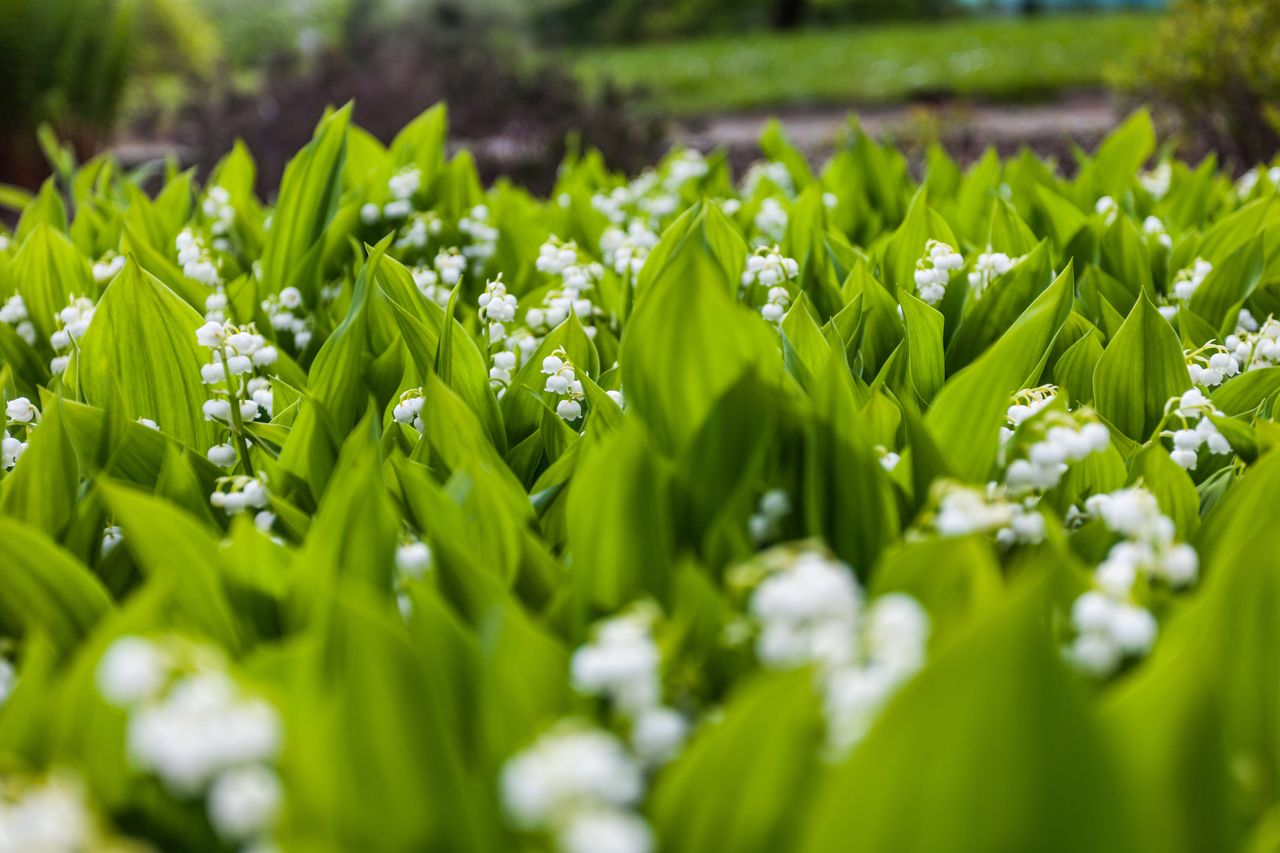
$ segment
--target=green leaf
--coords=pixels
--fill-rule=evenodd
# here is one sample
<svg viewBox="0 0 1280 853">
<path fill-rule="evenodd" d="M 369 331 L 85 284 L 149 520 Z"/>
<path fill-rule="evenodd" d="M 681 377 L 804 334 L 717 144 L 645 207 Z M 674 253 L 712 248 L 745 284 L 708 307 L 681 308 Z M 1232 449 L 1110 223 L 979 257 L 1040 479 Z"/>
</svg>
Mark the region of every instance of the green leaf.
<svg viewBox="0 0 1280 853">
<path fill-rule="evenodd" d="M 13 259 L 12 276 L 18 285 L 18 292 L 22 295 L 29 314 L 41 338 L 48 339 L 56 329 L 55 316 L 77 296 L 91 297 L 96 291 L 89 264 L 65 235 L 48 226 L 39 226 L 27 239 Z"/>
<path fill-rule="evenodd" d="M 1280 367 L 1266 367 L 1248 371 L 1237 377 L 1230 379 L 1213 392 L 1211 398 L 1215 406 L 1229 416 L 1236 416 L 1246 414 L 1256 410 L 1263 401 L 1280 390 Z"/>
<path fill-rule="evenodd" d="M 713 401 L 745 371 L 754 367 L 763 378 L 776 376 L 779 369 L 770 330 L 764 321 L 733 299 L 739 279 L 726 275 L 714 248 L 714 228 L 699 226 L 683 243 L 639 299 L 623 334 L 619 359 L 629 408 L 649 425 L 662 448 L 672 450 L 686 443 L 706 416 Z"/>
<path fill-rule="evenodd" d="M 913 385 L 918 395 L 926 403 L 933 399 L 945 380 L 945 367 L 943 351 L 943 315 L 911 294 L 903 292 L 901 303 L 906 329 L 909 369 Z"/>
<path fill-rule="evenodd" d="M 1178 335 L 1145 296 L 1141 296 L 1098 362 L 1093 378 L 1095 405 L 1099 413 L 1129 438 L 1142 442 L 1155 431 L 1163 419 L 1166 405 L 1170 399 L 1181 395 L 1191 385 Z"/>
<path fill-rule="evenodd" d="M 821 736 L 821 717 L 809 670 L 794 673 L 764 675 L 745 683 L 727 702 L 721 721 L 698 732 L 682 756 L 663 772 L 652 795 L 653 822 L 663 850 L 695 852 L 713 850 L 737 853 L 766 853 L 793 845 L 814 770 Z M 735 780 L 733 797 L 707 796 L 729 780 Z"/>
<path fill-rule="evenodd" d="M 641 425 L 627 417 L 622 428 L 604 437 L 587 436 L 569 488 L 567 512 L 569 557 L 575 570 L 572 576 L 574 595 L 580 607 L 611 613 L 639 596 L 652 595 L 663 601 L 669 593 L 672 567 L 672 522 L 668 495 L 670 474 L 659 462 Z"/>
<path fill-rule="evenodd" d="M 1007 331 L 978 359 L 951 378 L 942 388 L 926 418 L 926 423 L 939 445 L 951 449 L 951 462 L 957 475 L 969 481 L 985 483 L 995 461 L 999 443 L 999 430 L 1013 394 L 1037 380 L 1046 353 L 1070 312 L 1073 287 L 1072 267 L 1068 267 L 1022 314 Z"/>
<path fill-rule="evenodd" d="M 130 261 L 108 287 L 96 309 L 93 320 L 67 370 L 66 379 L 79 389 L 88 403 L 102 407 L 119 398 L 130 421 L 145 417 L 155 421 L 163 432 L 201 453 L 218 442 L 218 428 L 203 417 L 202 406 L 209 396 L 199 371 L 209 361 L 208 352 L 198 345 L 194 334 L 204 319 L 154 277 Z"/>
<path fill-rule="evenodd" d="M 68 432 L 60 402 L 55 398 L 45 405 L 42 421 L 31 435 L 28 447 L 14 469 L 0 481 L 0 514 L 19 520 L 55 539 L 60 538 L 72 517 L 78 497 L 80 470 Z"/>
<path fill-rule="evenodd" d="M 341 188 L 340 180 L 351 108 L 350 104 L 325 117 L 317 127 L 314 138 L 286 167 L 271 228 L 266 233 L 263 247 L 261 280 L 269 292 L 276 292 L 291 284 L 301 288 L 308 305 L 318 303 L 318 285 L 315 274 L 326 226 L 336 211 Z"/>
<path fill-rule="evenodd" d="M 9 518 L 0 518 L 0 581 L 6 593 L 0 597 L 0 627 L 7 635 L 19 635 L 29 632 L 42 632 L 63 652 L 71 651 L 113 606 L 110 597 L 100 582 L 86 567 L 37 528 Z"/>
<path fill-rule="evenodd" d="M 111 511 L 124 531 L 123 543 L 143 571 L 174 605 L 181 617 L 226 648 L 234 651 L 240 648 L 243 640 L 242 628 L 223 587 L 224 568 L 221 563 L 218 536 L 195 518 L 163 500 L 126 486 L 103 481 L 99 485 Z"/>
</svg>

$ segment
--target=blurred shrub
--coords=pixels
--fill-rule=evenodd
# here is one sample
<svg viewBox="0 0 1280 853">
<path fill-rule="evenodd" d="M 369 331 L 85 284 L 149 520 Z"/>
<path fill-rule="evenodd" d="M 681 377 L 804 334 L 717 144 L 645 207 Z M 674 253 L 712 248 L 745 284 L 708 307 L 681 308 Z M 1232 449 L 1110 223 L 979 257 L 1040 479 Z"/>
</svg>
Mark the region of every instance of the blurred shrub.
<svg viewBox="0 0 1280 853">
<path fill-rule="evenodd" d="M 47 122 L 82 155 L 89 153 L 117 119 L 123 95 L 132 75 L 168 69 L 197 74 L 211 71 L 219 51 L 217 36 L 188 0 L 0 0 L 0 147 L 0 181 L 33 186 L 47 169 L 36 143 L 35 130 Z"/>
<path fill-rule="evenodd" d="M 1146 46 L 1116 78 L 1122 90 L 1173 112 L 1182 121 L 1183 129 L 1219 151 L 1222 157 L 1242 165 L 1267 160 L 1280 148 L 1280 0 L 1177 0 L 1169 15 Z"/>
<path fill-rule="evenodd" d="M 282 55 L 267 63 L 260 84 L 247 91 L 208 92 L 190 102 L 179 116 L 175 134 L 204 170 L 212 166 L 239 138 L 247 142 L 257 158 L 259 187 L 265 195 L 277 186 L 287 159 L 310 139 L 311 130 L 326 108 L 355 100 L 355 116 L 361 126 L 386 143 L 413 117 L 436 102 L 447 101 L 452 134 L 468 146 L 484 179 L 507 175 L 536 190 L 549 190 L 571 134 L 584 145 L 599 148 L 610 162 L 632 171 L 654 161 L 664 136 L 656 121 L 629 113 L 621 92 L 605 85 L 594 100 L 588 99 L 569 72 L 548 63 L 529 64 L 509 35 L 459 5 L 438 2 L 429 11 L 394 20 L 369 13 L 377 0 L 355 0 L 347 19 L 344 41 L 308 56 Z"/>
</svg>

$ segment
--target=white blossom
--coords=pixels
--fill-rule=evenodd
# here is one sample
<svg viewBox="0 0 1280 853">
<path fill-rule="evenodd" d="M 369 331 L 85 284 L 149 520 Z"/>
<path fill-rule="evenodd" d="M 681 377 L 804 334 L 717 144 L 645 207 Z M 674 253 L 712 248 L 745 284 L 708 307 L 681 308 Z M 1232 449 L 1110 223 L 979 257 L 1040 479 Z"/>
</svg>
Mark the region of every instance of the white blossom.
<svg viewBox="0 0 1280 853">
<path fill-rule="evenodd" d="M 207 798 L 207 810 L 211 826 L 223 838 L 237 841 L 246 840 L 258 835 L 270 827 L 279 809 L 283 794 L 281 782 L 275 772 L 268 766 L 254 763 L 230 768 L 219 772 L 212 781 Z"/>
<path fill-rule="evenodd" d="M 424 430 L 424 425 L 421 417 L 421 413 L 425 400 L 423 388 L 413 388 L 402 393 L 396 405 L 393 409 L 393 418 L 396 422 L 410 425 L 420 433 Z"/>
<path fill-rule="evenodd" d="M 989 246 L 987 251 L 980 253 L 968 277 L 971 292 L 974 298 L 980 298 L 991 284 L 998 278 L 1006 274 L 1016 265 L 1023 260 L 1023 257 L 1013 257 L 1001 252 L 993 252 Z"/>
<path fill-rule="evenodd" d="M 606 620 L 596 625 L 594 640 L 575 651 L 571 664 L 571 679 L 575 689 L 587 694 L 607 697 L 624 715 L 633 716 L 660 703 L 659 652 L 651 636 L 648 622 L 642 615 L 633 613 Z"/>
<path fill-rule="evenodd" d="M 759 627 L 756 653 L 765 666 L 784 669 L 815 663 L 827 726 L 827 752 L 839 757 L 860 740 L 891 695 L 923 666 L 930 629 L 928 616 L 914 599 L 902 594 L 888 594 L 866 602 L 850 568 L 812 551 L 802 551 L 761 581 L 749 601 L 749 611 Z"/>
<path fill-rule="evenodd" d="M 925 254 L 917 261 L 914 277 L 917 295 L 928 304 L 936 305 L 942 301 L 951 273 L 964 265 L 964 258 L 950 245 L 931 238 L 925 246 Z"/>
<path fill-rule="evenodd" d="M 639 765 L 615 737 L 603 731 L 564 725 L 545 734 L 529 747 L 506 762 L 501 772 L 501 791 L 505 809 L 516 825 L 526 829 L 544 828 L 565 822 L 575 814 L 602 807 L 624 808 L 637 803 L 643 791 L 643 781 Z"/>
<path fill-rule="evenodd" d="M 5 411 L 6 418 L 10 423 L 23 424 L 28 424 L 38 419 L 39 411 L 27 397 L 18 397 L 7 401 Z"/>
<path fill-rule="evenodd" d="M 426 543 L 416 540 L 399 545 L 396 552 L 395 563 L 397 571 L 402 575 L 409 578 L 421 578 L 431 566 L 433 558 L 432 551 Z"/>
<path fill-rule="evenodd" d="M 420 188 L 422 179 L 421 170 L 416 166 L 411 164 L 400 169 L 389 178 L 387 184 L 388 190 L 394 199 L 403 200 L 411 198 Z"/>
<path fill-rule="evenodd" d="M 260 474 L 257 478 L 244 475 L 232 477 L 223 477 L 218 480 L 218 488 L 210 497 L 210 501 L 213 506 L 223 509 L 228 515 L 234 515 L 249 509 L 261 509 L 267 507 L 269 500 L 265 482 Z"/>
<path fill-rule="evenodd" d="M 561 853 L 648 853 L 653 849 L 654 843 L 651 830 L 642 818 L 630 812 L 607 808 L 595 808 L 576 813 L 568 820 L 558 836 Z"/>
<path fill-rule="evenodd" d="M 13 794 L 7 792 L 8 785 L 0 784 L 0 853 L 73 853 L 92 848 L 94 831 L 93 822 L 85 802 L 84 788 L 78 779 L 64 774 L 58 774 L 33 785 L 27 786 Z M 0 783 L 9 781 L 1 778 Z"/>
<path fill-rule="evenodd" d="M 1175 276 L 1172 285 L 1173 295 L 1178 299 L 1184 302 L 1189 301 L 1213 268 L 1212 264 L 1202 258 L 1196 258 L 1192 265 L 1179 271 Z"/>
<path fill-rule="evenodd" d="M 92 265 L 92 274 L 96 283 L 100 284 L 110 281 L 124 268 L 126 261 L 125 257 L 114 252 L 108 252 Z"/>
<path fill-rule="evenodd" d="M 106 700 L 120 707 L 130 707 L 155 696 L 169 677 L 169 660 L 163 651 L 148 639 L 128 635 L 115 641 L 103 656 L 96 671 L 96 683 L 99 691 Z"/>
</svg>

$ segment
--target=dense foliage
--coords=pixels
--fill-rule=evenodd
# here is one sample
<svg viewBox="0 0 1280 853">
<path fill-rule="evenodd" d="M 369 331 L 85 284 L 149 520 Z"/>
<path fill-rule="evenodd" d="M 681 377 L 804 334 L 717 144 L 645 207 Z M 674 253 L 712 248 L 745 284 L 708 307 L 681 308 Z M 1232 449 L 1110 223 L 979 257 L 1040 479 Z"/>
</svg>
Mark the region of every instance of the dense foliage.
<svg viewBox="0 0 1280 853">
<path fill-rule="evenodd" d="M 1241 164 L 1273 155 L 1280 147 L 1280 5 L 1270 0 L 1177 0 L 1150 40 L 1128 63 L 1119 78 L 1120 87 L 1147 100 L 1172 109 L 1181 119 L 1186 131 L 1203 138 L 1215 150 Z"/>
<path fill-rule="evenodd" d="M 547 201 L 504 183 L 485 191 L 466 152 L 446 158 L 444 110 L 428 110 L 385 149 L 340 110 L 328 115 L 285 173 L 274 208 L 255 198 L 251 152 L 236 146 L 202 186 L 174 171 L 153 199 L 107 158 L 85 163 L 29 201 L 0 252 L 0 385 L 6 402 L 0 498 L 0 849 L 500 850 L 1193 850 L 1269 849 L 1276 837 L 1279 550 L 1271 514 L 1279 498 L 1280 168 L 1232 182 L 1214 164 L 1148 163 L 1156 144 L 1149 118 L 1135 114 L 1066 180 L 1051 162 L 989 155 L 963 174 L 940 150 L 917 185 L 898 152 L 857 134 L 816 174 L 772 126 L 761 141 L 767 158 L 735 184 L 721 158 L 682 150 L 630 181 L 592 154 L 567 161 Z"/>
</svg>

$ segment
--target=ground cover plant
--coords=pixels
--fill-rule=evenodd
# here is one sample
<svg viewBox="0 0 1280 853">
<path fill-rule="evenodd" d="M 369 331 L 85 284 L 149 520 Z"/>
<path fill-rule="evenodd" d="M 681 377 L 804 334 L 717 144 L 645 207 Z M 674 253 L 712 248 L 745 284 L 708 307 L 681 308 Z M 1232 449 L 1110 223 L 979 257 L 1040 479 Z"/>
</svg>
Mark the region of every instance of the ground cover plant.
<svg viewBox="0 0 1280 853">
<path fill-rule="evenodd" d="M 615 174 L 593 153 L 567 160 L 547 200 L 505 183 L 484 190 L 465 151 L 446 158 L 444 109 L 428 110 L 385 148 L 350 122 L 348 107 L 329 113 L 287 170 L 273 205 L 255 198 L 252 153 L 237 145 L 203 183 L 171 168 L 154 198 L 105 157 L 76 166 L 66 153 L 0 248 L 0 382 L 5 404 L 0 507 L 0 850 L 773 850 L 1272 850 L 1277 830 L 1277 647 L 1280 341 L 1280 168 L 1257 167 L 1236 181 L 1215 166 L 1160 159 L 1149 117 L 1139 112 L 1076 166 L 1073 179 L 1029 154 L 961 170 L 937 149 L 918 183 L 899 152 L 859 134 L 815 172 L 771 125 L 760 142 L 766 158 L 735 182 L 720 156 L 679 150 L 637 177 Z"/>
<path fill-rule="evenodd" d="M 1144 12 L 1101 14 L 1065 14 L 1023 19 L 984 18 L 836 27 L 782 33 L 767 31 L 687 38 L 676 41 L 566 49 L 559 53 L 587 86 L 606 80 L 647 92 L 650 105 L 666 114 L 689 116 L 743 109 L 774 109 L 785 105 L 890 103 L 915 97 L 949 95 L 994 99 L 1029 99 L 1074 88 L 1104 86 L 1106 68 L 1124 59 L 1148 37 L 1158 18 Z"/>
</svg>

